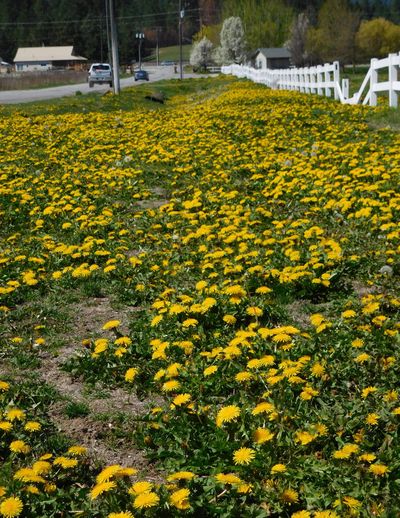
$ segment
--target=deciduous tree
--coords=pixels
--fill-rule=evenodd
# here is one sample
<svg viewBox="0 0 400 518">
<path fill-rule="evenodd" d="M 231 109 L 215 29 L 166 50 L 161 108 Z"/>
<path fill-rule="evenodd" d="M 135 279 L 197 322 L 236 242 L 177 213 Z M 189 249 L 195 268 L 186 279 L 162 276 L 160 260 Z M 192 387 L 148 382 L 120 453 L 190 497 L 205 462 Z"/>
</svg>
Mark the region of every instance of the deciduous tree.
<svg viewBox="0 0 400 518">
<path fill-rule="evenodd" d="M 303 66 L 308 63 L 309 56 L 306 49 L 307 37 L 307 33 L 309 29 L 310 25 L 309 19 L 305 13 L 300 13 L 297 17 L 293 23 L 291 28 L 289 41 L 288 41 L 286 47 L 290 50 L 291 54 L 291 60 L 294 65 L 299 67 Z"/>
<path fill-rule="evenodd" d="M 241 63 L 245 57 L 245 51 L 246 45 L 245 34 L 242 22 L 239 17 L 230 17 L 225 19 L 223 23 L 220 35 L 220 45 L 215 54 L 216 61 L 222 64 Z"/>
<path fill-rule="evenodd" d="M 208 38 L 204 37 L 199 41 L 193 44 L 190 56 L 190 64 L 195 68 L 201 68 L 205 70 L 212 60 L 213 44 Z"/>
<path fill-rule="evenodd" d="M 383 57 L 392 52 L 398 52 L 400 48 L 400 26 L 393 23 L 383 18 L 377 18 L 372 20 L 362 22 L 356 36 L 356 43 L 361 53 L 364 58 Z"/>
<path fill-rule="evenodd" d="M 322 6 L 318 14 L 318 23 L 317 27 L 309 29 L 307 37 L 307 50 L 314 61 L 330 62 L 336 60 L 340 61 L 343 64 L 354 62 L 355 58 L 355 35 L 360 22 L 360 16 L 358 12 L 350 9 L 346 0 L 326 0 Z"/>
</svg>

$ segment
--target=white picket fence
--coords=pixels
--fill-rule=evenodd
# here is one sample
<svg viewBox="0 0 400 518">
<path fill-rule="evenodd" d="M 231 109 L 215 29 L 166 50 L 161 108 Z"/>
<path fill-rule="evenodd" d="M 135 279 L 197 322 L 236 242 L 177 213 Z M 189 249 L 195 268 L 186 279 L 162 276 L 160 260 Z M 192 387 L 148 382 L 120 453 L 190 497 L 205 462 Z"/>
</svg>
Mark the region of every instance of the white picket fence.
<svg viewBox="0 0 400 518">
<path fill-rule="evenodd" d="M 338 62 L 311 67 L 280 69 L 276 70 L 270 69 L 256 69 L 247 66 L 233 65 L 222 67 L 221 73 L 234 75 L 240 78 L 247 78 L 255 82 L 264 84 L 273 89 L 295 90 L 306 93 L 312 93 L 329 97 L 333 94 L 334 98 L 345 104 L 357 104 L 361 103 L 377 106 L 377 96 L 379 92 L 388 92 L 389 106 L 398 107 L 398 95 L 400 91 L 399 71 L 400 63 L 400 53 L 398 54 L 391 54 L 386 58 L 380 60 L 372 58 L 369 70 L 358 92 L 349 98 L 349 79 L 340 79 L 340 66 Z M 379 71 L 388 68 L 388 80 L 379 81 Z"/>
</svg>

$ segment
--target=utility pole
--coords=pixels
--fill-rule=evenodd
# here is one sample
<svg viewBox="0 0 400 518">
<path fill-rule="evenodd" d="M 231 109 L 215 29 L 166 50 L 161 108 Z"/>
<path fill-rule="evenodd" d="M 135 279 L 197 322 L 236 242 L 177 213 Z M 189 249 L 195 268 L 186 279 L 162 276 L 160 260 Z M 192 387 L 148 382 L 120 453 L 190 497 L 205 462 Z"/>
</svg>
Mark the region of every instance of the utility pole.
<svg viewBox="0 0 400 518">
<path fill-rule="evenodd" d="M 112 56 L 113 76 L 113 86 L 114 94 L 120 94 L 119 66 L 118 43 L 117 34 L 114 11 L 113 0 L 108 0 L 109 4 L 109 17 L 111 37 L 111 52 Z"/>
<path fill-rule="evenodd" d="M 161 29 L 161 27 L 156 27 L 156 65 L 159 66 L 159 32 Z"/>
<path fill-rule="evenodd" d="M 145 34 L 143 33 L 136 33 L 136 39 L 140 40 L 139 41 L 139 70 L 141 70 L 142 66 L 141 53 L 141 49 L 142 43 L 145 37 Z"/>
<path fill-rule="evenodd" d="M 183 78 L 183 58 L 182 39 L 182 27 L 183 23 L 184 11 L 182 8 L 182 0 L 179 0 L 179 49 L 180 69 L 180 80 L 184 79 Z"/>
</svg>

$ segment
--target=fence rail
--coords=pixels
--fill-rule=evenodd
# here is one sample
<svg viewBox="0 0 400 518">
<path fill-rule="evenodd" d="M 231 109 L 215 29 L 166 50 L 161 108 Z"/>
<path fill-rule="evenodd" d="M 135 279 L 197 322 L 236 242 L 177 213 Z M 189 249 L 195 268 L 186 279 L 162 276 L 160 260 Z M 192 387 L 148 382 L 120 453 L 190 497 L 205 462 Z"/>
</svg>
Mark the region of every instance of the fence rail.
<svg viewBox="0 0 400 518">
<path fill-rule="evenodd" d="M 295 90 L 305 93 L 312 93 L 329 97 L 333 96 L 343 104 L 357 104 L 361 103 L 376 106 L 378 93 L 388 92 L 389 106 L 398 107 L 398 98 L 400 90 L 399 72 L 400 64 L 400 53 L 398 54 L 389 54 L 387 58 L 381 59 L 372 59 L 370 67 L 358 92 L 349 98 L 349 79 L 340 79 L 340 66 L 338 62 L 311 67 L 280 69 L 276 70 L 268 69 L 256 69 L 247 66 L 233 65 L 222 67 L 221 73 L 234 75 L 240 78 L 247 78 L 255 82 L 264 84 L 273 89 Z M 379 71 L 388 69 L 386 81 L 379 81 Z"/>
</svg>

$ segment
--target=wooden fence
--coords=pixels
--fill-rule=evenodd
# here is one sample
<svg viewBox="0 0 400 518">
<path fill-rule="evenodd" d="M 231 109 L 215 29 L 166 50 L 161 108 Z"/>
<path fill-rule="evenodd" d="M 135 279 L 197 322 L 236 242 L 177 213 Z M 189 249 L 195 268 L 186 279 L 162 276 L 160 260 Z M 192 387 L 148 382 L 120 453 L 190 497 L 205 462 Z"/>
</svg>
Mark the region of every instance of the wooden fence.
<svg viewBox="0 0 400 518">
<path fill-rule="evenodd" d="M 398 54 L 391 54 L 385 59 L 372 59 L 369 70 L 358 92 L 349 98 L 349 79 L 340 79 L 340 67 L 339 62 L 311 67 L 280 69 L 276 70 L 268 69 L 255 69 L 247 66 L 233 65 L 222 67 L 221 73 L 234 75 L 240 78 L 247 78 L 255 82 L 264 84 L 273 89 L 295 90 L 306 93 L 312 93 L 329 97 L 333 94 L 334 98 L 345 104 L 357 104 L 361 103 L 376 106 L 378 92 L 388 92 L 389 106 L 398 107 L 398 95 L 400 91 L 399 71 L 400 63 L 400 53 Z M 379 81 L 379 72 L 388 69 L 387 75 L 388 79 L 384 81 Z"/>
</svg>

